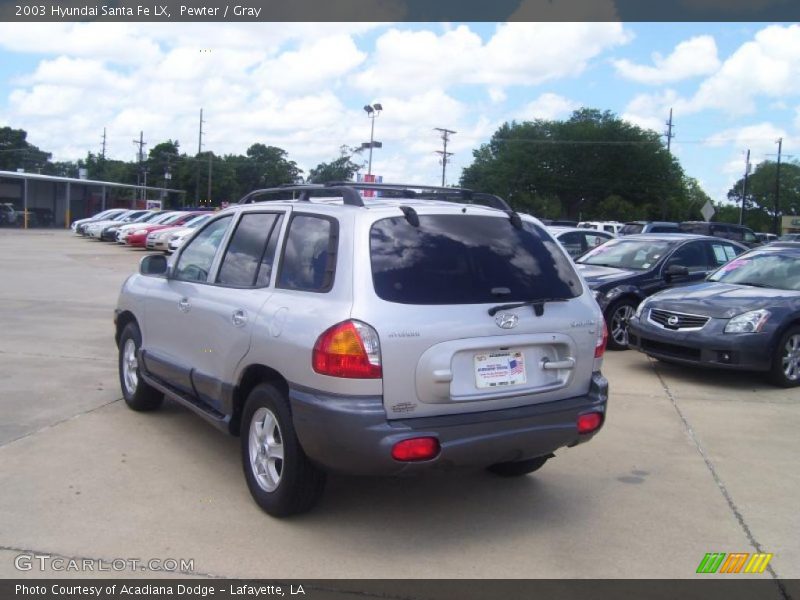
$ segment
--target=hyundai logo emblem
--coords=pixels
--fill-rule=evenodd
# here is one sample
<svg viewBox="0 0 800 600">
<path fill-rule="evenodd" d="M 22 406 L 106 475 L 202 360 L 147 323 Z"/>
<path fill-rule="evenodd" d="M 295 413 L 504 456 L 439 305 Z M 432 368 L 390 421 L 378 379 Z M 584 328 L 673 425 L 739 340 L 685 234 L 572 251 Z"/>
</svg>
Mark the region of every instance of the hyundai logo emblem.
<svg viewBox="0 0 800 600">
<path fill-rule="evenodd" d="M 500 313 L 495 317 L 495 321 L 499 328 L 508 329 L 514 328 L 518 322 L 518 316 L 514 314 Z"/>
<path fill-rule="evenodd" d="M 667 319 L 667 321 L 668 325 L 673 326 L 677 326 L 679 322 L 679 318 L 677 316 L 673 315 Z"/>
</svg>

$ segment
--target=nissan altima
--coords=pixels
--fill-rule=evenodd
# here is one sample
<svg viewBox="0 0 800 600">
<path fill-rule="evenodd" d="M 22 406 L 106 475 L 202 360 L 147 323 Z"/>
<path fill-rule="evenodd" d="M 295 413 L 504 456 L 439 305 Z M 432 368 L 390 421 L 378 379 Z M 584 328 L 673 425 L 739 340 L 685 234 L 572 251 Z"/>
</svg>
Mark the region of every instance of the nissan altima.
<svg viewBox="0 0 800 600">
<path fill-rule="evenodd" d="M 800 243 L 777 242 L 753 250 L 736 258 L 717 270 L 704 282 L 696 285 L 662 291 L 643 301 L 629 322 L 629 345 L 651 356 L 665 361 L 689 365 L 765 372 L 774 384 L 784 387 L 800 386 Z"/>
</svg>

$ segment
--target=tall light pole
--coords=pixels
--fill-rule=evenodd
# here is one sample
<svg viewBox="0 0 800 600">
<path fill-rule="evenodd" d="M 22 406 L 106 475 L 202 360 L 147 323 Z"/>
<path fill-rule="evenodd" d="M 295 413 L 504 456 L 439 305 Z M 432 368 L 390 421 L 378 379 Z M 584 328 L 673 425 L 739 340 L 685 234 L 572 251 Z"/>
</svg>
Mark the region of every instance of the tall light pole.
<svg viewBox="0 0 800 600">
<path fill-rule="evenodd" d="M 372 155 L 373 148 L 381 148 L 383 143 L 374 141 L 374 127 L 375 119 L 378 117 L 382 110 L 382 106 L 379 102 L 372 105 L 365 105 L 363 108 L 367 115 L 371 120 L 371 128 L 370 143 L 362 143 L 362 148 L 369 147 L 368 171 L 368 175 L 371 175 Z"/>
</svg>

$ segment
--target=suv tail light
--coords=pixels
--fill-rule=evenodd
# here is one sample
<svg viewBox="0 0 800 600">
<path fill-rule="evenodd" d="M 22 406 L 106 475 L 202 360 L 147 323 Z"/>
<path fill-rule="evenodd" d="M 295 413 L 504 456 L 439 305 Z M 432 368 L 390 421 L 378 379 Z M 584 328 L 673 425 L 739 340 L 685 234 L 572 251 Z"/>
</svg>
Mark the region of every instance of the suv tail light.
<svg viewBox="0 0 800 600">
<path fill-rule="evenodd" d="M 315 344 L 312 355 L 312 367 L 318 373 L 340 378 L 377 379 L 382 377 L 380 342 L 376 331 L 365 323 L 355 320 L 348 320 L 333 326 L 321 334 Z"/>
<path fill-rule="evenodd" d="M 437 456 L 440 451 L 440 445 L 438 439 L 431 437 L 422 437 L 403 440 L 395 444 L 392 449 L 392 456 L 396 461 L 408 462 L 429 460 Z"/>
<path fill-rule="evenodd" d="M 604 319 L 601 315 L 602 324 L 602 333 L 598 336 L 596 344 L 594 358 L 602 358 L 606 349 L 608 336 L 608 329 Z"/>
<path fill-rule="evenodd" d="M 591 433 L 599 429 L 603 421 L 603 416 L 601 413 L 591 412 L 579 416 L 577 420 L 577 428 L 579 434 L 586 434 Z"/>
</svg>

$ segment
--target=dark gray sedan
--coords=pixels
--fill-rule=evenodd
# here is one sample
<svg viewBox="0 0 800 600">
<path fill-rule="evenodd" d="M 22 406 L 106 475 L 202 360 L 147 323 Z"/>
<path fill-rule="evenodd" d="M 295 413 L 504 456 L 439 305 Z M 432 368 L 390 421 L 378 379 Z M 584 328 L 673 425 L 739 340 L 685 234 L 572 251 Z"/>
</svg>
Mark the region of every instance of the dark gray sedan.
<svg viewBox="0 0 800 600">
<path fill-rule="evenodd" d="M 713 273 L 704 283 L 660 292 L 643 301 L 629 322 L 629 346 L 661 360 L 689 365 L 766 372 L 773 383 L 784 388 L 800 385 L 800 243 L 777 243 L 755 249 L 734 259 Z"/>
</svg>

